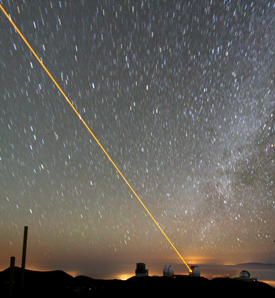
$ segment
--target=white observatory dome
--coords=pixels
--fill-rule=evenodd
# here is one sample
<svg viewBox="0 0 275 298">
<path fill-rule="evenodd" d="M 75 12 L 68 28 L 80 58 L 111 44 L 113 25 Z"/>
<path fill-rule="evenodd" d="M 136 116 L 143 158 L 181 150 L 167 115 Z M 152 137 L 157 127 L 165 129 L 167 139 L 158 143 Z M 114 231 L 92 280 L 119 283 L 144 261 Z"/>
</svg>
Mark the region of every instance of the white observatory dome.
<svg viewBox="0 0 275 298">
<path fill-rule="evenodd" d="M 172 266 L 170 265 L 165 265 L 164 269 L 163 270 L 163 276 L 174 276 L 174 270 Z"/>
<path fill-rule="evenodd" d="M 195 276 L 199 277 L 200 275 L 200 270 L 198 266 L 193 266 L 189 269 L 191 269 L 191 272 L 188 274 L 191 276 Z"/>
</svg>

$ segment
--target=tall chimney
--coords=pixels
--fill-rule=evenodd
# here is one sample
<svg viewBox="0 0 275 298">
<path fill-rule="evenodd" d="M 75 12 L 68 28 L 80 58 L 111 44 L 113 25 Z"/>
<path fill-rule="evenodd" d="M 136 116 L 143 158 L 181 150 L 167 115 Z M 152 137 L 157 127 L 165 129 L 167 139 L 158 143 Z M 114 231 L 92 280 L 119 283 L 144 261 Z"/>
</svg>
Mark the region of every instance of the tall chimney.
<svg viewBox="0 0 275 298">
<path fill-rule="evenodd" d="M 26 258 L 27 242 L 28 227 L 26 225 L 24 228 L 24 234 L 23 245 L 22 256 L 21 273 L 21 291 L 23 294 L 24 290 L 25 274 L 25 268 Z"/>
</svg>

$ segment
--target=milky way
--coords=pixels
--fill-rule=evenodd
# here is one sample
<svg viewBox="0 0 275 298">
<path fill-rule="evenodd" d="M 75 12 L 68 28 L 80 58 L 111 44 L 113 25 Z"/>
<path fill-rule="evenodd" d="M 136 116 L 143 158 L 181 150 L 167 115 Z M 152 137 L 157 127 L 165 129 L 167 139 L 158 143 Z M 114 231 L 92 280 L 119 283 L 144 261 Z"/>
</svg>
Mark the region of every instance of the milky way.
<svg viewBox="0 0 275 298">
<path fill-rule="evenodd" d="M 187 262 L 231 262 L 252 261 L 275 262 L 275 195 L 274 191 L 275 171 L 275 68 L 275 5 L 273 1 L 100 1 L 0 1 L 3 6 L 126 178 Z M 1 267 L 8 267 L 10 255 L 20 258 L 23 227 L 29 226 L 29 236 L 27 265 L 40 269 L 62 267 L 83 273 L 82 263 L 89 264 L 91 275 L 95 263 L 110 267 L 128 262 L 149 261 L 164 263 L 180 262 L 178 257 L 138 201 L 27 47 L 1 11 L 1 46 L 0 67 L 1 77 L 0 187 Z"/>
</svg>

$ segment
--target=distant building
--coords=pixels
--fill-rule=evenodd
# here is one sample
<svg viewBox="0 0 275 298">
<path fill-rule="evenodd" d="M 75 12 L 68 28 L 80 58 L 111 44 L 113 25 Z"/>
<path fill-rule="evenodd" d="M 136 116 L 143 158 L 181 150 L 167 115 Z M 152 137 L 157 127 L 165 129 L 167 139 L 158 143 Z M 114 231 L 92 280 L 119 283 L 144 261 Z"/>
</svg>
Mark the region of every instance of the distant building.
<svg viewBox="0 0 275 298">
<path fill-rule="evenodd" d="M 148 269 L 146 269 L 146 265 L 143 263 L 137 263 L 136 265 L 136 269 L 135 271 L 136 277 L 144 277 L 148 276 Z"/>
</svg>

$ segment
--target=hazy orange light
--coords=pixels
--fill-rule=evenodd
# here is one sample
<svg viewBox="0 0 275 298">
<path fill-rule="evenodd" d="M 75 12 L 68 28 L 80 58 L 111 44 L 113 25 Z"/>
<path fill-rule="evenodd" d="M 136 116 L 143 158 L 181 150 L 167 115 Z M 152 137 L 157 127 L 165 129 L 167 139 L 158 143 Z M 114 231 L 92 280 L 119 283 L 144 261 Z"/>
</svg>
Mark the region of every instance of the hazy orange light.
<svg viewBox="0 0 275 298">
<path fill-rule="evenodd" d="M 122 280 L 126 280 L 133 276 L 134 275 L 128 274 L 119 274 L 117 278 L 118 279 Z"/>
</svg>

